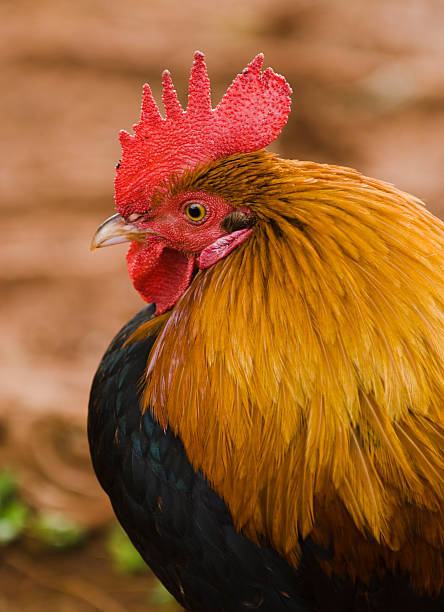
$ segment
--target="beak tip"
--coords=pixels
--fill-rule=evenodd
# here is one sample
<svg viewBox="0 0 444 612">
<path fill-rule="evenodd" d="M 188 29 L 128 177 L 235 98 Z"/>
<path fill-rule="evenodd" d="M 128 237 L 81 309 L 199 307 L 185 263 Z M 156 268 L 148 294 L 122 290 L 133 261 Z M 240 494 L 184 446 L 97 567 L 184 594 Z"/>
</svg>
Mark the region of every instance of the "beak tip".
<svg viewBox="0 0 444 612">
<path fill-rule="evenodd" d="M 90 247 L 90 251 L 94 251 L 95 249 L 122 243 L 135 241 L 140 242 L 145 242 L 147 234 L 150 233 L 150 230 L 142 230 L 127 222 L 117 213 L 102 223 L 96 231 L 91 241 Z"/>
</svg>

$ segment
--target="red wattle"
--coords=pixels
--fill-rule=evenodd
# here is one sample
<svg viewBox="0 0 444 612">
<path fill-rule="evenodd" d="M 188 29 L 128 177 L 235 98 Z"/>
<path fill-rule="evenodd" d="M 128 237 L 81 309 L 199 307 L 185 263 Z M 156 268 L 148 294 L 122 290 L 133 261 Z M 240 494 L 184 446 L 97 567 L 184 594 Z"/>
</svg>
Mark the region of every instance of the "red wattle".
<svg viewBox="0 0 444 612">
<path fill-rule="evenodd" d="M 146 243 L 132 242 L 127 255 L 128 272 L 135 287 L 144 300 L 150 303 L 154 302 L 156 306 L 156 314 L 161 314 L 173 306 L 185 291 L 191 281 L 194 265 L 194 257 L 186 255 L 176 250 L 166 247 L 164 240 L 154 239 Z"/>
</svg>

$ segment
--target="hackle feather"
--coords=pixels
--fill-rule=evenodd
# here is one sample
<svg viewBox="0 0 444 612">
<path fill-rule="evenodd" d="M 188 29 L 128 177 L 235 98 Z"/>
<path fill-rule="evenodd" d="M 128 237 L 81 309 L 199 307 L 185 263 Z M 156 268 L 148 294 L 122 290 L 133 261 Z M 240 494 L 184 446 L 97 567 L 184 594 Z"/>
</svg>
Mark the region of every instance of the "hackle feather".
<svg viewBox="0 0 444 612">
<path fill-rule="evenodd" d="M 174 189 L 214 191 L 237 206 L 249 206 L 257 221 L 250 239 L 207 271 L 199 271 L 190 287 L 165 319 L 148 365 L 143 408 L 152 410 L 158 421 L 178 433 L 195 468 L 200 468 L 229 506 L 237 526 L 253 539 L 269 541 L 291 564 L 298 565 L 299 539 L 310 534 L 315 542 L 328 548 L 334 539 L 334 560 L 324 562 L 326 570 L 367 579 L 380 558 L 393 572 L 398 567 L 409 572 L 415 588 L 434 592 L 444 585 L 444 561 L 437 548 L 443 544 L 444 475 L 443 370 L 444 294 L 443 281 L 444 227 L 417 200 L 387 184 L 363 176 L 348 168 L 281 160 L 263 151 L 226 158 L 185 174 Z M 421 550 L 422 562 L 418 564 L 416 551 Z"/>
</svg>

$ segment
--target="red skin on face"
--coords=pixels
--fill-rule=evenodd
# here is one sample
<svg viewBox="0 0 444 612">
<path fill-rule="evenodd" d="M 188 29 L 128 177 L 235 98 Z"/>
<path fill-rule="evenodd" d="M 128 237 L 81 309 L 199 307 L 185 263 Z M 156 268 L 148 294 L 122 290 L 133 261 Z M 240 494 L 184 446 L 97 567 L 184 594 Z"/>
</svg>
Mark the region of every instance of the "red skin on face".
<svg viewBox="0 0 444 612">
<path fill-rule="evenodd" d="M 136 289 L 147 302 L 154 302 L 156 306 L 156 313 L 160 314 L 173 306 L 189 285 L 195 267 L 207 268 L 223 258 L 250 235 L 252 229 L 242 230 L 228 234 L 221 226 L 221 222 L 233 208 L 222 198 L 202 192 L 189 192 L 165 201 L 132 223 L 140 229 L 148 229 L 156 233 L 148 235 L 145 243 L 133 242 L 127 254 L 127 261 L 129 273 Z M 191 203 L 198 203 L 206 208 L 205 218 L 197 222 L 188 218 L 185 211 L 186 206 Z M 238 210 L 250 212 L 246 208 Z"/>
</svg>

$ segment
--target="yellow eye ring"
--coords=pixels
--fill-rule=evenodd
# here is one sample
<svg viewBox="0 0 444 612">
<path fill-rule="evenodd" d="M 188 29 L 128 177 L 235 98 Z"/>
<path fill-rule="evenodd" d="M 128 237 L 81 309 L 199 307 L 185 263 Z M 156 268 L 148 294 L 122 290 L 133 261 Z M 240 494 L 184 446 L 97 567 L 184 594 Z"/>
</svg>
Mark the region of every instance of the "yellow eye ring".
<svg viewBox="0 0 444 612">
<path fill-rule="evenodd" d="M 205 207 L 201 204 L 197 202 L 189 202 L 185 207 L 184 211 L 187 218 L 194 223 L 198 223 L 202 221 L 205 217 L 207 212 Z"/>
</svg>

